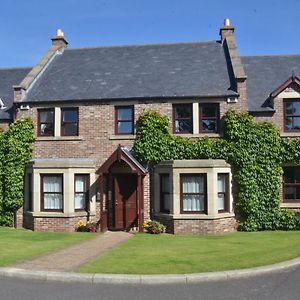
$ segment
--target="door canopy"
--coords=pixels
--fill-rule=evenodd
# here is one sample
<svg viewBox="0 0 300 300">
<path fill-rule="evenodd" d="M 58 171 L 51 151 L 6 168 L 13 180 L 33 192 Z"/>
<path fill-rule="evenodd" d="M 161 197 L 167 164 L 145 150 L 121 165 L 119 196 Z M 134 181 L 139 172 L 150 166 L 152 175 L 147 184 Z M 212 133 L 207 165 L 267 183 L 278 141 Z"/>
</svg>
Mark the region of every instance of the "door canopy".
<svg viewBox="0 0 300 300">
<path fill-rule="evenodd" d="M 137 160 L 132 154 L 129 149 L 120 145 L 118 147 L 112 154 L 103 164 L 98 170 L 97 173 L 100 174 L 105 174 L 109 173 L 110 168 L 112 167 L 115 162 L 120 162 L 122 161 L 126 163 L 130 168 L 132 173 L 135 173 L 139 175 L 144 175 L 148 172 L 147 171 Z"/>
</svg>

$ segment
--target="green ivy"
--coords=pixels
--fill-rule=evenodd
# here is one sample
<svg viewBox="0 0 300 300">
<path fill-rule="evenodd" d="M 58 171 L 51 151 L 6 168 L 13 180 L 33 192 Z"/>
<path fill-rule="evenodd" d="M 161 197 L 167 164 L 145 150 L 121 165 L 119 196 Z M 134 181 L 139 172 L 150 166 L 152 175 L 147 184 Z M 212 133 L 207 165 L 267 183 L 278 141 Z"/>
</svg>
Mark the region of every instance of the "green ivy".
<svg viewBox="0 0 300 300">
<path fill-rule="evenodd" d="M 139 119 L 137 125 L 137 138 L 134 144 L 134 150 L 137 158 L 151 166 L 163 160 L 178 159 L 225 159 L 233 168 L 234 181 L 237 185 L 237 191 L 235 197 L 235 209 L 239 219 L 239 228 L 246 231 L 287 229 L 300 229 L 300 214 L 279 208 L 280 201 L 279 190 L 281 184 L 282 164 L 289 162 L 300 163 L 300 139 L 291 140 L 281 139 L 278 131 L 273 124 L 267 122 L 261 123 L 256 123 L 253 118 L 247 113 L 238 114 L 232 111 L 227 112 L 224 118 L 223 137 L 218 139 L 210 139 L 206 137 L 197 139 L 191 139 L 170 135 L 169 122 L 167 117 L 153 111 L 147 111 Z"/>
<path fill-rule="evenodd" d="M 25 167 L 31 158 L 32 150 L 32 144 L 34 140 L 33 125 L 31 119 L 19 119 L 12 123 L 6 133 L 1 133 L 0 138 L 1 142 L 0 153 L 0 170 L 1 174 L 0 191 L 0 225 L 12 226 L 14 213 L 23 205 L 24 193 L 24 181 Z"/>
</svg>

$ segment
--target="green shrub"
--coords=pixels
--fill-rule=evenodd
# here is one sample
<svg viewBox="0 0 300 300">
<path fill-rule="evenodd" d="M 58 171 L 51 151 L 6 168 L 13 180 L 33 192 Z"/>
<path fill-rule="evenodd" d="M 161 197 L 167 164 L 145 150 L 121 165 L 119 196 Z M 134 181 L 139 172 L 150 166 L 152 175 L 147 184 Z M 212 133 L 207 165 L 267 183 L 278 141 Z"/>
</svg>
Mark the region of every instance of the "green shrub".
<svg viewBox="0 0 300 300">
<path fill-rule="evenodd" d="M 149 220 L 144 222 L 144 229 L 145 229 L 147 233 L 154 234 L 160 234 L 165 232 L 166 227 L 162 224 L 157 221 L 153 221 Z"/>
</svg>

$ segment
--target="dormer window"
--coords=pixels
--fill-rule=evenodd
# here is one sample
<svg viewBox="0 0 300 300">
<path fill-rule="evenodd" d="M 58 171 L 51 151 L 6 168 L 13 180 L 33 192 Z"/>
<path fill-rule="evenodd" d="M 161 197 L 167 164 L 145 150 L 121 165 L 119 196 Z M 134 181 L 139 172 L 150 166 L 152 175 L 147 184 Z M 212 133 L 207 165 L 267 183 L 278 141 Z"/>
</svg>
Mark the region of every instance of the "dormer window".
<svg viewBox="0 0 300 300">
<path fill-rule="evenodd" d="M 300 99 L 296 99 L 298 100 L 289 100 L 284 102 L 284 125 L 285 131 L 300 131 Z"/>
</svg>

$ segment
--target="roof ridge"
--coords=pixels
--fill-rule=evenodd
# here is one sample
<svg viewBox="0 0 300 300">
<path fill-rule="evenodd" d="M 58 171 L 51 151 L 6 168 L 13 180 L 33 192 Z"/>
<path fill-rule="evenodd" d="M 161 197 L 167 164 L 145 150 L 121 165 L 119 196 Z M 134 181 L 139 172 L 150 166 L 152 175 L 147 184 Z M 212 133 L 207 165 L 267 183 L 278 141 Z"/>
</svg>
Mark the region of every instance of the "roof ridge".
<svg viewBox="0 0 300 300">
<path fill-rule="evenodd" d="M 30 66 L 26 66 L 22 67 L 0 67 L 0 70 L 14 70 L 27 69 L 31 69 L 34 67 Z"/>
<path fill-rule="evenodd" d="M 116 45 L 112 45 L 92 46 L 83 47 L 71 48 L 66 48 L 65 51 L 82 50 L 86 49 L 87 50 L 91 49 L 106 48 L 116 48 L 135 47 L 155 46 L 160 46 L 188 44 L 199 44 L 218 43 L 218 41 L 214 40 L 210 40 L 212 41 L 199 41 L 179 42 L 167 42 L 159 43 L 139 44 L 134 44 Z"/>
<path fill-rule="evenodd" d="M 300 56 L 300 54 L 269 54 L 269 55 L 267 54 L 265 55 L 242 55 L 241 58 L 255 58 L 260 57 L 258 58 L 263 57 L 287 57 L 296 56 Z"/>
</svg>

